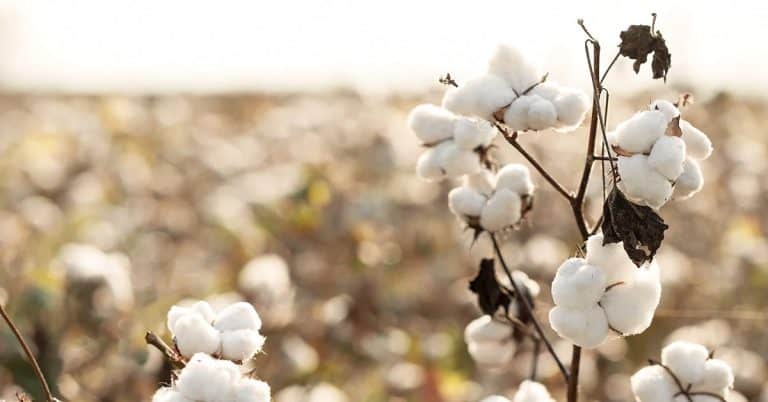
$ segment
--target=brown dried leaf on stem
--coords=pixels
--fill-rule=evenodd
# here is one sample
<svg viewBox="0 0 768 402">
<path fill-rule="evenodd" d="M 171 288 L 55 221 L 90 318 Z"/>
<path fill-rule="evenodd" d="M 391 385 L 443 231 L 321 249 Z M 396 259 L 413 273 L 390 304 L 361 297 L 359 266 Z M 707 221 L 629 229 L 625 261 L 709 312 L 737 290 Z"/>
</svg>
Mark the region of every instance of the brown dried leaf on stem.
<svg viewBox="0 0 768 402">
<path fill-rule="evenodd" d="M 623 56 L 627 57 L 635 61 L 633 65 L 634 72 L 638 73 L 641 65 L 645 63 L 650 53 L 653 53 L 652 70 L 654 79 L 662 78 L 666 81 L 668 71 L 671 66 L 671 55 L 664 39 L 660 31 L 655 30 L 655 23 L 656 15 L 653 13 L 654 24 L 650 25 L 632 25 L 620 34 L 621 42 L 619 46 L 619 53 Z"/>
</svg>

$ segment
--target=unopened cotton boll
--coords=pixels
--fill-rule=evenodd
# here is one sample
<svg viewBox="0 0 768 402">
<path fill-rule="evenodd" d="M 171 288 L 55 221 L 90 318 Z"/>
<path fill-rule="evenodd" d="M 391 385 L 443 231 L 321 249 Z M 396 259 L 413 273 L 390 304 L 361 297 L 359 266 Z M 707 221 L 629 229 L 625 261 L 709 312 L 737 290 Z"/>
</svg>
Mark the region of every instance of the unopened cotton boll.
<svg viewBox="0 0 768 402">
<path fill-rule="evenodd" d="M 469 323 L 465 329 L 464 335 L 466 343 L 473 342 L 502 342 L 511 339 L 512 334 L 512 330 L 509 325 L 492 320 L 494 319 L 489 315 L 484 315 Z"/>
<path fill-rule="evenodd" d="M 481 214 L 486 202 L 486 197 L 475 190 L 471 188 L 462 186 L 455 188 L 449 192 L 449 208 L 453 213 L 462 218 L 469 217 L 479 217 Z"/>
<path fill-rule="evenodd" d="M 571 308 L 556 306 L 549 313 L 550 326 L 562 337 L 569 340 L 576 345 L 586 348 L 593 348 L 598 346 L 603 343 L 607 336 L 609 331 L 608 322 L 603 309 L 596 304 L 586 308 Z"/>
<path fill-rule="evenodd" d="M 459 87 L 449 89 L 445 94 L 441 105 L 446 109 L 460 115 L 473 116 L 479 117 L 485 119 L 490 119 L 497 110 L 509 104 L 515 98 L 515 94 L 504 79 L 492 74 L 488 74 L 468 81 Z"/>
<path fill-rule="evenodd" d="M 684 141 L 679 137 L 664 135 L 656 141 L 648 157 L 648 164 L 668 179 L 675 181 L 683 171 L 683 165 L 686 158 L 686 146 Z"/>
<path fill-rule="evenodd" d="M 640 154 L 629 157 L 619 157 L 617 165 L 621 181 L 618 186 L 626 196 L 631 200 L 638 203 L 644 204 L 656 209 L 660 207 L 670 198 L 672 191 L 672 186 L 668 179 L 662 175 L 649 165 L 647 156 Z"/>
<path fill-rule="evenodd" d="M 660 111 L 665 117 L 668 123 L 672 121 L 676 117 L 680 116 L 680 111 L 673 103 L 666 100 L 654 100 L 649 106 L 649 110 L 653 110 Z"/>
<path fill-rule="evenodd" d="M 479 157 L 475 152 L 458 147 L 453 141 L 447 143 L 441 162 L 442 169 L 447 177 L 456 177 L 476 173 L 482 169 Z"/>
<path fill-rule="evenodd" d="M 520 385 L 514 397 L 512 402 L 554 402 L 546 387 L 542 384 L 534 381 L 524 380 Z"/>
<path fill-rule="evenodd" d="M 558 115 L 555 106 L 549 100 L 536 96 L 536 99 L 529 105 L 527 120 L 529 127 L 534 130 L 543 130 L 555 126 Z"/>
<path fill-rule="evenodd" d="M 253 379 L 247 378 L 242 380 L 234 387 L 234 402 L 270 402 L 271 394 L 270 386 L 265 382 Z"/>
<path fill-rule="evenodd" d="M 195 314 L 191 314 L 181 317 L 176 321 L 173 329 L 173 333 L 176 345 L 183 356 L 189 357 L 197 353 L 215 354 L 219 349 L 221 340 L 219 332 L 199 315 Z"/>
<path fill-rule="evenodd" d="M 515 348 L 515 344 L 512 342 L 498 343 L 500 342 L 468 342 L 468 351 L 473 360 L 481 365 L 495 367 L 502 366 L 508 363 L 514 355 Z"/>
<path fill-rule="evenodd" d="M 697 160 L 703 160 L 708 158 L 711 154 L 713 150 L 712 144 L 708 136 L 685 120 L 680 120 L 680 128 L 682 132 L 682 140 L 686 143 L 688 156 L 689 156 Z"/>
<path fill-rule="evenodd" d="M 698 382 L 692 386 L 692 390 L 695 392 L 709 392 L 721 394 L 726 390 L 733 387 L 734 381 L 734 374 L 732 369 L 725 361 L 718 359 L 709 359 L 704 364 L 704 372 Z"/>
<path fill-rule="evenodd" d="M 430 104 L 423 104 L 415 107 L 408 116 L 408 126 L 423 143 L 428 144 L 432 144 L 452 137 L 454 132 L 454 125 L 456 118 L 453 113 L 441 107 Z"/>
<path fill-rule="evenodd" d="M 239 330 L 229 331 L 221 333 L 221 356 L 225 359 L 238 361 L 242 361 L 250 359 L 257 353 L 261 351 L 266 339 L 256 331 L 249 329 L 241 329 Z"/>
<path fill-rule="evenodd" d="M 610 326 L 625 335 L 631 335 L 638 334 L 646 330 L 650 325 L 656 308 L 660 300 L 661 287 L 658 270 L 654 268 L 647 268 L 643 267 L 635 270 L 635 277 L 627 283 L 615 286 L 606 292 L 600 302 L 604 310 Z"/>
<path fill-rule="evenodd" d="M 604 235 L 600 233 L 589 237 L 586 243 L 586 264 L 600 267 L 606 278 L 606 287 L 621 282 L 626 282 L 630 281 L 634 274 L 636 267 L 630 259 L 623 247 L 623 242 L 603 244 L 604 240 Z"/>
<path fill-rule="evenodd" d="M 531 179 L 530 172 L 526 166 L 519 164 L 507 164 L 498 171 L 496 182 L 496 188 L 502 188 L 507 189 L 521 195 L 529 195 L 533 194 L 535 187 Z"/>
<path fill-rule="evenodd" d="M 665 134 L 668 123 L 664 114 L 659 111 L 643 111 L 637 113 L 629 119 L 619 124 L 615 129 L 617 145 L 628 152 L 637 153 L 645 153 L 650 152 L 651 148 L 658 138 Z"/>
<path fill-rule="evenodd" d="M 261 327 L 262 323 L 258 314 L 252 305 L 246 302 L 238 302 L 228 306 L 219 312 L 214 323 L 214 327 L 220 331 L 230 331 L 244 329 L 248 329 L 258 331 Z"/>
<path fill-rule="evenodd" d="M 709 353 L 705 347 L 701 345 L 683 341 L 676 341 L 663 348 L 661 356 L 663 364 L 670 368 L 678 377 L 684 385 L 696 383 L 702 378 L 705 368 L 705 363 L 709 356 Z"/>
<path fill-rule="evenodd" d="M 674 199 L 686 199 L 700 191 L 703 186 L 703 176 L 699 164 L 694 160 L 689 158 L 684 161 L 682 174 L 676 179 L 674 187 Z"/>
<path fill-rule="evenodd" d="M 677 393 L 679 389 L 667 371 L 662 367 L 658 365 L 653 365 L 642 368 L 631 377 L 631 388 L 638 402 L 670 402 L 672 396 Z"/>
<path fill-rule="evenodd" d="M 498 189 L 488 200 L 480 216 L 480 225 L 486 230 L 490 232 L 496 232 L 515 224 L 520 220 L 522 203 L 520 196 L 518 194 L 506 189 Z"/>
<path fill-rule="evenodd" d="M 453 134 L 454 141 L 458 147 L 467 150 L 473 150 L 479 147 L 483 147 L 489 145 L 497 133 L 496 128 L 491 125 L 488 121 L 478 119 L 466 118 L 460 118 L 455 122 Z"/>
<path fill-rule="evenodd" d="M 555 277 L 552 283 L 552 296 L 554 301 L 557 306 L 572 308 L 586 308 L 593 305 L 599 301 L 603 294 L 606 286 L 605 276 L 600 268 L 590 265 L 585 265 L 585 260 L 581 258 L 570 258 L 563 263 L 558 269 Z"/>
<path fill-rule="evenodd" d="M 557 119 L 562 125 L 559 131 L 568 131 L 576 127 L 581 124 L 590 105 L 590 99 L 584 93 L 574 90 L 563 93 L 554 100 L 554 104 L 557 114 Z"/>
<path fill-rule="evenodd" d="M 522 54 L 519 49 L 513 46 L 501 44 L 496 48 L 489 61 L 488 68 L 488 72 L 502 78 L 506 82 L 520 94 L 528 88 L 541 80 L 541 76 L 536 65 Z"/>
<path fill-rule="evenodd" d="M 514 100 L 504 112 L 503 119 L 505 124 L 514 131 L 524 131 L 529 129 L 528 117 L 531 104 L 538 98 L 531 95 L 522 95 Z"/>
</svg>

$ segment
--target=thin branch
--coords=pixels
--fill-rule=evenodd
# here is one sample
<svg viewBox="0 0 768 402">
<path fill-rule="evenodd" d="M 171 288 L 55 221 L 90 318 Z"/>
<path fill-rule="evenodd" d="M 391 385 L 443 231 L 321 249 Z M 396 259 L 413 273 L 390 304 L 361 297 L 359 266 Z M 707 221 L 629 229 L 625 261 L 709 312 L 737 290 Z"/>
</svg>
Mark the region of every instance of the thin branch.
<svg viewBox="0 0 768 402">
<path fill-rule="evenodd" d="M 512 275 L 510 270 L 505 261 L 497 240 L 494 234 L 488 233 L 491 239 L 498 259 L 504 270 L 515 292 L 518 296 L 519 305 L 521 305 L 525 313 L 528 314 L 538 335 L 540 340 L 544 343 L 548 351 L 557 364 L 566 382 L 569 382 L 569 375 L 567 370 L 562 362 L 557 355 L 551 343 L 546 337 L 540 323 L 534 314 L 533 309 L 528 300 L 524 297 Z"/>
<path fill-rule="evenodd" d="M 164 354 L 169 361 L 174 364 L 182 367 L 186 365 L 186 360 L 178 352 L 168 345 L 157 335 L 151 331 L 147 331 L 145 335 L 145 342 L 149 345 L 154 347 Z"/>
<path fill-rule="evenodd" d="M 609 64 L 607 68 L 601 77 L 599 81 L 600 84 L 602 85 L 608 74 L 614 65 L 615 63 L 621 55 L 620 51 L 617 51 L 616 55 L 615 56 Z"/>
<path fill-rule="evenodd" d="M 22 335 L 18 328 L 6 311 L 2 303 L 0 303 L 0 314 L 8 325 L 20 344 L 33 368 L 35 374 L 39 380 L 43 389 L 47 401 L 52 402 L 59 401 L 53 395 L 38 362 Z"/>
</svg>

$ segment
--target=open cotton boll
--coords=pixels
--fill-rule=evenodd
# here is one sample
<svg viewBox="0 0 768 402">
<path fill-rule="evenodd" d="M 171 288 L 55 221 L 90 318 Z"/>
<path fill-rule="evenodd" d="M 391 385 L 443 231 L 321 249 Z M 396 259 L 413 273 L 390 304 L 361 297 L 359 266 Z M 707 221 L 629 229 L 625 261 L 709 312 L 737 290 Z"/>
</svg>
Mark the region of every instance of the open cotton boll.
<svg viewBox="0 0 768 402">
<path fill-rule="evenodd" d="M 458 147 L 467 150 L 473 150 L 479 147 L 483 147 L 489 145 L 497 134 L 496 128 L 491 125 L 488 121 L 478 119 L 466 118 L 460 118 L 455 122 L 453 134 L 454 140 Z"/>
<path fill-rule="evenodd" d="M 563 93 L 554 100 L 554 104 L 557 114 L 557 120 L 563 125 L 558 131 L 568 131 L 580 125 L 584 118 L 586 113 L 590 106 L 590 99 L 582 92 L 575 90 L 568 90 Z"/>
<path fill-rule="evenodd" d="M 468 81 L 459 87 L 449 89 L 445 94 L 441 105 L 446 109 L 460 115 L 473 116 L 479 117 L 485 119 L 490 119 L 494 112 L 510 103 L 515 98 L 515 94 L 503 78 L 489 74 Z"/>
<path fill-rule="evenodd" d="M 482 170 L 474 174 L 464 176 L 464 186 L 473 189 L 486 196 L 490 196 L 494 190 L 496 177 L 487 170 Z"/>
<path fill-rule="evenodd" d="M 632 376 L 630 381 L 632 390 L 638 402 L 671 402 L 672 397 L 679 391 L 679 389 L 667 371 L 662 367 L 658 365 L 652 365 L 643 368 L 637 372 Z"/>
<path fill-rule="evenodd" d="M 637 113 L 627 120 L 619 124 L 615 129 L 617 145 L 628 152 L 637 153 L 645 153 L 650 152 L 651 148 L 658 138 L 665 134 L 668 123 L 664 114 L 659 111 L 643 111 Z"/>
<path fill-rule="evenodd" d="M 606 287 L 605 276 L 600 268 L 590 265 L 585 265 L 584 259 L 578 258 L 570 258 L 563 263 L 558 269 L 552 284 L 552 295 L 555 305 L 572 308 L 586 308 L 598 302 L 602 296 Z"/>
<path fill-rule="evenodd" d="M 519 49 L 513 46 L 502 44 L 497 47 L 489 60 L 488 68 L 488 72 L 501 78 L 519 93 L 521 93 L 534 84 L 540 81 L 541 76 L 535 63 L 531 60 L 526 58 Z"/>
<path fill-rule="evenodd" d="M 440 180 L 445 177 L 446 173 L 443 167 L 443 159 L 444 155 L 451 145 L 451 141 L 446 141 L 428 149 L 419 156 L 416 169 L 417 175 L 423 179 L 430 180 Z"/>
<path fill-rule="evenodd" d="M 176 389 L 187 398 L 196 401 L 209 401 L 220 400 L 215 398 L 227 399 L 231 394 L 231 388 L 236 380 L 240 375 L 239 370 L 236 365 L 230 362 L 217 360 L 203 353 L 196 353 L 189 361 L 180 374 L 175 384 Z"/>
<path fill-rule="evenodd" d="M 197 353 L 215 354 L 219 349 L 220 343 L 220 336 L 219 332 L 200 316 L 195 314 L 190 314 L 182 317 L 177 320 L 173 329 L 173 333 L 176 345 L 183 356 L 189 357 Z"/>
<path fill-rule="evenodd" d="M 175 325 L 179 318 L 187 315 L 194 314 L 198 315 L 209 323 L 214 322 L 215 314 L 209 303 L 205 301 L 199 301 L 188 307 L 172 306 L 167 315 L 167 327 L 173 333 Z"/>
<path fill-rule="evenodd" d="M 466 150 L 459 147 L 452 141 L 448 141 L 441 158 L 441 166 L 447 177 L 457 177 L 469 174 L 473 174 L 480 171 L 482 167 L 478 154 L 470 150 Z"/>
<path fill-rule="evenodd" d="M 515 224 L 520 220 L 522 203 L 520 196 L 518 194 L 506 189 L 498 189 L 488 200 L 480 216 L 480 225 L 486 230 L 490 232 L 495 232 Z"/>
<path fill-rule="evenodd" d="M 252 305 L 246 302 L 238 302 L 228 306 L 219 312 L 214 323 L 214 327 L 220 331 L 230 331 L 242 329 L 248 329 L 257 331 L 261 328 L 262 322 L 258 314 Z"/>
<path fill-rule="evenodd" d="M 680 111 L 673 103 L 666 100 L 660 99 L 652 102 L 649 106 L 649 110 L 655 111 L 653 110 L 659 111 L 663 113 L 668 123 L 672 121 L 676 117 L 680 116 Z"/>
<path fill-rule="evenodd" d="M 514 100 L 504 112 L 503 119 L 505 124 L 514 131 L 524 131 L 529 129 L 528 117 L 529 115 L 530 106 L 535 100 L 539 98 L 538 96 L 530 95 L 522 95 Z"/>
<path fill-rule="evenodd" d="M 481 402 L 509 402 L 511 401 L 507 398 L 502 396 L 497 395 L 493 395 L 485 398 L 480 401 Z"/>
<path fill-rule="evenodd" d="M 658 269 L 640 268 L 635 270 L 635 277 L 630 282 L 616 286 L 605 292 L 600 304 L 604 309 L 609 325 L 624 335 L 631 335 L 638 334 L 646 330 L 651 324 L 655 310 L 660 300 L 661 287 Z"/>
<path fill-rule="evenodd" d="M 556 109 L 552 102 L 537 95 L 533 95 L 537 98 L 529 105 L 527 120 L 529 127 L 534 130 L 543 130 L 549 128 L 554 127 L 557 121 L 558 114 Z"/>
<path fill-rule="evenodd" d="M 513 399 L 513 402 L 554 402 L 547 389 L 543 384 L 534 381 L 524 380 L 520 385 Z"/>
<path fill-rule="evenodd" d="M 604 237 L 602 233 L 598 233 L 589 237 L 586 243 L 586 264 L 599 267 L 605 275 L 607 286 L 620 282 L 628 282 L 633 278 L 636 267 L 630 259 L 623 247 L 623 242 L 611 243 L 603 245 Z"/>
<path fill-rule="evenodd" d="M 270 386 L 266 382 L 248 378 L 246 378 L 241 380 L 235 385 L 233 395 L 234 393 L 234 402 L 270 402 L 271 394 Z"/>
<path fill-rule="evenodd" d="M 556 83 L 551 81 L 546 81 L 535 86 L 529 93 L 532 95 L 537 95 L 553 103 L 557 97 L 565 90 Z"/>
<path fill-rule="evenodd" d="M 509 363 L 514 354 L 516 348 L 514 342 L 506 342 L 502 343 L 498 342 L 470 342 L 467 344 L 469 354 L 478 364 L 488 366 L 502 366 Z"/>
<path fill-rule="evenodd" d="M 656 141 L 648 157 L 648 164 L 668 179 L 674 181 L 683 171 L 683 165 L 686 158 L 686 146 L 684 141 L 679 137 L 664 135 Z"/>
<path fill-rule="evenodd" d="M 686 199 L 700 191 L 703 186 L 703 176 L 698 162 L 688 157 L 684 162 L 683 167 L 683 173 L 676 179 L 674 187 L 674 199 Z"/>
<path fill-rule="evenodd" d="M 704 372 L 700 380 L 692 386 L 692 392 L 710 392 L 719 394 L 723 394 L 723 391 L 733 387 L 734 381 L 734 376 L 733 371 L 729 365 L 724 361 L 719 359 L 709 359 L 704 364 Z"/>
<path fill-rule="evenodd" d="M 486 201 L 486 197 L 475 190 L 468 187 L 463 186 L 455 188 L 449 192 L 449 208 L 453 213 L 462 218 L 467 217 L 479 217 L 481 214 Z"/>
<path fill-rule="evenodd" d="M 256 353 L 261 351 L 266 339 L 256 331 L 248 329 L 241 329 L 239 330 L 229 331 L 221 333 L 221 357 L 228 360 L 244 361 L 252 358 Z"/>
<path fill-rule="evenodd" d="M 454 130 L 454 123 L 456 119 L 453 113 L 441 107 L 430 104 L 423 104 L 415 107 L 410 113 L 408 119 L 408 126 L 423 143 L 428 144 L 432 144 L 452 137 Z"/>
<path fill-rule="evenodd" d="M 663 348 L 661 353 L 662 363 L 671 369 L 681 381 L 684 385 L 696 383 L 702 378 L 705 368 L 705 363 L 709 357 L 709 353 L 705 347 L 698 344 L 682 341 L 676 341 Z"/>
<path fill-rule="evenodd" d="M 464 335 L 466 343 L 473 342 L 502 342 L 511 339 L 512 333 L 512 329 L 508 325 L 494 321 L 490 315 L 484 315 L 469 323 L 465 329 Z"/>
<path fill-rule="evenodd" d="M 559 306 L 555 306 L 549 313 L 550 326 L 562 337 L 569 340 L 576 345 L 586 348 L 593 348 L 603 343 L 608 335 L 609 328 L 607 319 L 602 308 L 596 304 L 589 307 L 576 309 Z"/>
<path fill-rule="evenodd" d="M 526 166 L 519 164 L 507 164 L 498 171 L 496 181 L 496 189 L 500 188 L 507 189 L 521 195 L 529 195 L 533 194 L 535 187 L 531 179 L 530 172 Z"/>
<path fill-rule="evenodd" d="M 180 393 L 168 387 L 161 388 L 153 395 L 152 402 L 195 402 L 190 399 L 185 397 Z"/>
<path fill-rule="evenodd" d="M 620 177 L 619 188 L 625 195 L 633 201 L 644 204 L 656 209 L 660 207 L 670 198 L 672 191 L 672 186 L 668 179 L 651 167 L 648 162 L 648 157 L 642 154 L 638 154 L 630 157 L 619 157 L 617 165 Z"/>
<path fill-rule="evenodd" d="M 682 132 L 682 140 L 686 143 L 688 156 L 698 160 L 703 160 L 708 158 L 711 154 L 713 150 L 712 144 L 708 136 L 685 120 L 680 120 L 680 128 Z"/>
</svg>

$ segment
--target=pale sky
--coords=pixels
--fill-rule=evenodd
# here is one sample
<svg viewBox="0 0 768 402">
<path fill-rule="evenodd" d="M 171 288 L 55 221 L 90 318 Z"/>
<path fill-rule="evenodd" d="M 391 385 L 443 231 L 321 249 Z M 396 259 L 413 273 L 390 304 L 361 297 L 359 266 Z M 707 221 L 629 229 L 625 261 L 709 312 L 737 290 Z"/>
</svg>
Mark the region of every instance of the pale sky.
<svg viewBox="0 0 768 402">
<path fill-rule="evenodd" d="M 768 75 L 763 72 L 768 56 L 767 36 L 768 6 L 766 2 L 640 1 L 531 1 L 501 0 L 454 2 L 443 0 L 307 0 L 194 1 L 190 0 L 61 0 L 1 0 L 0 5 L 0 85 L 8 89 L 31 91 L 162 93 L 175 92 L 313 91 L 346 86 L 372 93 L 415 92 L 434 86 L 437 76 L 450 70 L 459 80 L 481 71 L 490 50 L 499 42 L 512 42 L 532 54 L 557 81 L 588 87 L 583 51 L 583 34 L 574 21 L 582 17 L 604 46 L 606 62 L 613 56 L 619 32 L 631 23 L 649 23 L 652 10 L 659 14 L 657 26 L 667 38 L 672 54 L 671 84 L 693 83 L 706 90 L 732 89 L 760 95 L 768 91 Z M 629 61 L 621 61 L 609 85 L 616 90 L 651 86 L 650 71 L 641 71 L 641 79 L 626 79 L 632 73 Z"/>
</svg>

